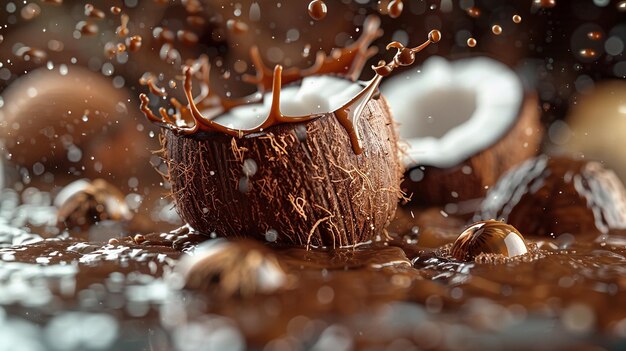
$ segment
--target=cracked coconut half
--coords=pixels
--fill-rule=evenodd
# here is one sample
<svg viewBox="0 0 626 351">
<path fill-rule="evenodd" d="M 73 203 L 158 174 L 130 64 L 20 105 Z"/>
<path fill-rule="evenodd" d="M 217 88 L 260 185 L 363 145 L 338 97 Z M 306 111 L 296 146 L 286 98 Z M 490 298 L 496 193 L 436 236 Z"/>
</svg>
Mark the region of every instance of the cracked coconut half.
<svg viewBox="0 0 626 351">
<path fill-rule="evenodd" d="M 349 47 L 337 49 L 328 56 L 319 53 L 313 66 L 305 70 L 287 69 L 277 66 L 272 70 L 264 66 L 256 49 L 251 50 L 258 76 L 248 80 L 259 85 L 260 93 L 232 101 L 212 95 L 208 86 L 208 62 L 205 57 L 183 68 L 187 105 L 171 99 L 176 111 L 173 115 L 161 108 L 159 117 L 151 111 L 149 97 L 142 95 L 142 110 L 150 119 L 164 128 L 164 151 L 169 167 L 169 178 L 178 211 L 184 220 L 199 231 L 229 237 L 249 237 L 288 245 L 340 247 L 366 242 L 382 234 L 394 215 L 401 194 L 400 187 L 402 171 L 397 144 L 397 133 L 386 101 L 377 90 L 383 77 L 399 66 L 412 65 L 415 53 L 440 38 L 439 31 L 430 32 L 428 41 L 415 48 L 406 48 L 398 43 L 392 43 L 387 49 L 397 49 L 397 54 L 391 62 L 381 61 L 374 69 L 375 77 L 366 82 L 355 81 L 368 57 L 376 52 L 368 45 L 381 34 L 378 18 L 371 17 L 365 22 L 361 37 Z M 192 82 L 200 82 L 201 96 L 192 96 Z M 155 81 L 145 80 L 146 85 L 153 86 Z"/>
<path fill-rule="evenodd" d="M 421 66 L 405 72 L 389 80 L 382 88 L 382 93 L 387 97 L 395 119 L 400 127 L 400 136 L 406 144 L 403 162 L 407 171 L 403 188 L 413 196 L 415 204 L 444 205 L 452 203 L 475 203 L 474 199 L 482 198 L 488 190 L 506 170 L 536 154 L 542 133 L 535 93 L 526 92 L 518 76 L 503 64 L 485 57 L 479 57 L 449 61 L 440 57 L 432 57 Z"/>
</svg>

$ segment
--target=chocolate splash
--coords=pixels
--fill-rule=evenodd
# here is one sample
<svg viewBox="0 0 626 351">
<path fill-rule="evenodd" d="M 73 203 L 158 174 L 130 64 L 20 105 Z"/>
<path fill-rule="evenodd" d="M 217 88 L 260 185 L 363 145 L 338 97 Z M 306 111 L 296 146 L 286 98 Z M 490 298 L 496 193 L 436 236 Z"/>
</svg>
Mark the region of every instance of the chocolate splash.
<svg viewBox="0 0 626 351">
<path fill-rule="evenodd" d="M 247 78 L 248 82 L 257 84 L 260 92 L 238 99 L 225 99 L 212 94 L 209 88 L 209 64 L 206 56 L 201 56 L 197 61 L 183 66 L 184 80 L 184 90 L 189 105 L 185 106 L 175 99 L 170 100 L 177 112 L 170 116 L 164 107 L 159 108 L 160 117 L 155 115 L 149 108 L 150 101 L 146 94 L 140 94 L 142 112 L 153 122 L 180 135 L 190 135 L 200 131 L 221 133 L 240 138 L 244 136 L 262 131 L 279 124 L 306 122 L 320 117 L 324 114 L 317 114 L 298 116 L 286 116 L 280 110 L 280 96 L 282 84 L 298 81 L 305 77 L 330 73 L 344 75 L 354 81 L 360 74 L 367 59 L 377 51 L 370 47 L 371 42 L 381 35 L 380 18 L 371 16 L 366 19 L 362 36 L 354 44 L 342 49 L 334 49 L 329 57 L 324 53 L 318 53 L 315 63 L 307 69 L 290 68 L 284 71 L 282 65 L 276 65 L 271 76 L 271 86 L 269 81 L 270 69 L 263 64 L 257 48 L 252 48 L 251 56 L 257 70 L 256 78 Z M 354 152 L 359 155 L 363 151 L 357 125 L 358 118 L 365 105 L 374 94 L 382 79 L 397 67 L 409 65 L 414 62 L 414 54 L 426 48 L 429 44 L 439 42 L 441 35 L 439 31 L 434 30 L 429 33 L 429 40 L 414 48 L 406 48 L 396 41 L 388 45 L 387 49 L 395 48 L 398 50 L 393 60 L 388 63 L 381 61 L 378 66 L 374 67 L 375 75 L 369 82 L 358 82 L 364 87 L 356 96 L 334 112 L 350 136 Z M 262 95 L 270 86 L 272 90 L 272 102 L 270 112 L 264 121 L 253 129 L 241 129 L 229 128 L 212 120 L 218 116 L 238 106 L 261 101 Z M 162 88 L 157 88 L 151 78 L 140 81 L 158 95 L 167 96 Z M 192 93 L 192 81 L 195 76 L 201 81 L 201 94 L 195 98 Z M 202 111 L 213 111 L 206 116 Z M 406 60 L 407 52 L 412 59 Z"/>
</svg>

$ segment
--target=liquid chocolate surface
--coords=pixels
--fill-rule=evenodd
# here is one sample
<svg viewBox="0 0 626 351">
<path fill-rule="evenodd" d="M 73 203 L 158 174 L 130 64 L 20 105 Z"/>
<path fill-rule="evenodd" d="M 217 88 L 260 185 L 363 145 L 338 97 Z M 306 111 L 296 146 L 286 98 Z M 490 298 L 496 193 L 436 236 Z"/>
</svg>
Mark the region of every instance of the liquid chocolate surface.
<svg viewBox="0 0 626 351">
<path fill-rule="evenodd" d="M 626 234 L 615 231 L 596 240 L 565 235 L 556 238 L 524 237 L 529 252 L 515 257 L 483 253 L 467 263 L 451 257 L 452 244 L 466 227 L 466 221 L 449 216 L 438 209 L 401 209 L 390 229 L 390 238 L 352 248 L 334 250 L 273 247 L 258 243 L 232 241 L 225 255 L 236 255 L 255 245 L 277 262 L 287 277 L 281 289 L 242 296 L 218 294 L 207 286 L 186 289 L 176 267 L 182 257 L 197 254 L 197 246 L 216 240 L 185 227 L 169 232 L 132 236 L 112 230 L 113 241 L 45 235 L 40 223 L 56 216 L 56 209 L 44 201 L 36 205 L 20 203 L 14 191 L 6 190 L 0 206 L 0 308 L 3 312 L 2 329 L 10 332 L 2 339 L 9 345 L 31 344 L 46 349 L 93 346 L 102 349 L 175 350 L 198 350 L 208 344 L 238 350 L 261 350 L 268 345 L 290 345 L 296 349 L 326 349 L 344 345 L 346 350 L 405 345 L 429 349 L 465 349 L 470 341 L 472 349 L 525 349 L 539 345 L 548 349 L 568 349 L 574 345 L 616 347 L 626 335 L 626 309 L 620 307 L 626 297 Z M 254 259 L 240 260 L 237 270 L 258 269 Z"/>
</svg>

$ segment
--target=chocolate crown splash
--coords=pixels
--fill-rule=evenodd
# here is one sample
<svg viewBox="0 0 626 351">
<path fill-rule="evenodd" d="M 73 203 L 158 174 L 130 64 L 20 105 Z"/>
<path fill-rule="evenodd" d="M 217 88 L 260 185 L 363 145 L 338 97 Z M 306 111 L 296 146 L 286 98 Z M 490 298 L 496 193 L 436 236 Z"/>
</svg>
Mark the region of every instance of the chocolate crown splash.
<svg viewBox="0 0 626 351">
<path fill-rule="evenodd" d="M 188 105 L 184 105 L 174 98 L 169 100 L 177 111 L 171 116 L 163 106 L 159 108 L 160 116 L 156 116 L 149 107 L 150 100 L 145 93 L 140 95 L 142 111 L 149 120 L 180 135 L 190 135 L 199 131 L 224 133 L 235 137 L 239 137 L 263 131 L 272 126 L 284 123 L 297 123 L 309 121 L 319 117 L 324 114 L 315 114 L 299 116 L 287 116 L 280 111 L 280 96 L 282 84 L 297 81 L 308 76 L 332 73 L 343 75 L 354 82 L 360 74 L 367 59 L 376 53 L 376 49 L 369 45 L 382 34 L 379 17 L 371 16 L 366 19 L 362 36 L 350 46 L 342 49 L 333 49 L 329 57 L 323 52 L 318 53 L 314 64 L 306 69 L 291 68 L 283 71 L 282 65 L 276 65 L 270 78 L 270 69 L 262 62 L 258 49 L 254 46 L 251 51 L 252 60 L 257 70 L 256 77 L 245 76 L 247 81 L 258 86 L 259 92 L 239 99 L 227 99 L 213 94 L 209 88 L 209 77 L 210 65 L 207 57 L 203 56 L 183 66 L 184 82 L 184 90 Z M 434 30 L 429 33 L 429 40 L 414 48 L 406 48 L 398 42 L 392 42 L 386 49 L 397 48 L 397 53 L 389 63 L 382 61 L 374 67 L 375 75 L 369 82 L 358 82 L 364 87 L 355 97 L 333 112 L 350 136 L 354 152 L 359 155 L 363 150 L 358 130 L 358 119 L 363 109 L 375 92 L 383 77 L 391 73 L 395 68 L 412 64 L 415 60 L 415 54 L 431 44 L 438 42 L 441 35 L 439 31 Z M 261 102 L 263 95 L 270 87 L 272 91 L 272 100 L 269 114 L 261 124 L 251 129 L 238 129 L 225 126 L 214 121 L 215 118 L 238 106 Z M 160 96 L 167 96 L 165 90 L 156 86 L 153 76 L 148 74 L 139 82 L 149 87 L 150 91 Z M 195 98 L 192 93 L 192 81 L 194 77 L 200 81 L 201 92 Z"/>
</svg>

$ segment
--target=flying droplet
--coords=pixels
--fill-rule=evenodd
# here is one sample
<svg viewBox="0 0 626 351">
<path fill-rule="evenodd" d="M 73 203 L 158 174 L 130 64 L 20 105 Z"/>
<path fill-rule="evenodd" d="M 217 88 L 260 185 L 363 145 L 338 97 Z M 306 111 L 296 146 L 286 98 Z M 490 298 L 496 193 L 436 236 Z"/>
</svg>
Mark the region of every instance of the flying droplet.
<svg viewBox="0 0 626 351">
<path fill-rule="evenodd" d="M 552 8 L 556 6 L 556 0 L 534 0 L 533 4 L 542 8 Z"/>
<path fill-rule="evenodd" d="M 403 9 L 403 4 L 402 0 L 392 0 L 388 5 L 387 9 L 388 13 L 391 18 L 395 18 L 399 17 L 402 13 Z"/>
<path fill-rule="evenodd" d="M 512 18 L 512 21 L 517 24 L 521 23 L 522 19 L 522 17 L 518 15 L 514 15 Z"/>
<path fill-rule="evenodd" d="M 603 36 L 602 32 L 597 31 L 587 32 L 587 37 L 591 40 L 597 41 L 603 38 Z"/>
<path fill-rule="evenodd" d="M 477 44 L 477 42 L 475 38 L 471 37 L 468 39 L 467 40 L 467 46 L 472 48 L 476 46 Z"/>
<path fill-rule="evenodd" d="M 479 17 L 481 14 L 481 12 L 479 8 L 475 7 L 471 7 L 466 10 L 466 11 L 469 16 L 475 18 Z"/>
<path fill-rule="evenodd" d="M 429 41 L 433 43 L 436 43 L 440 41 L 441 39 L 441 32 L 438 30 L 431 30 L 428 35 Z"/>
<path fill-rule="evenodd" d="M 580 56 L 584 57 L 585 58 L 593 58 L 597 56 L 597 52 L 595 50 L 591 49 L 583 49 L 579 51 Z"/>
<path fill-rule="evenodd" d="M 498 25 L 493 25 L 492 28 L 492 32 L 496 35 L 500 35 L 502 32 L 502 28 Z"/>
<path fill-rule="evenodd" d="M 311 18 L 315 20 L 321 20 L 326 17 L 327 13 L 327 7 L 325 3 L 323 1 L 319 0 L 314 0 L 309 3 L 308 8 L 308 12 Z"/>
</svg>

